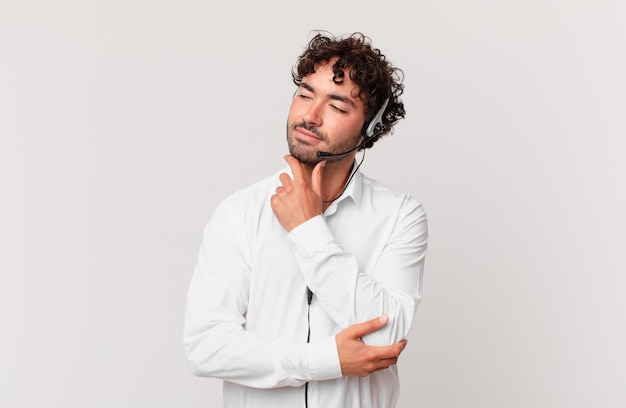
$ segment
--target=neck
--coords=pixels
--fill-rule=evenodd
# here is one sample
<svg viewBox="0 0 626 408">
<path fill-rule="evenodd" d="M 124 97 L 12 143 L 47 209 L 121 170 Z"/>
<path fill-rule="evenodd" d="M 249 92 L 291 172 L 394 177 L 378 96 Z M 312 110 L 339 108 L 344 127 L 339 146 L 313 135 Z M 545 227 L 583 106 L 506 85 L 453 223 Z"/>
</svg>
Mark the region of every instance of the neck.
<svg viewBox="0 0 626 408">
<path fill-rule="evenodd" d="M 325 166 L 322 177 L 322 191 L 323 211 L 325 211 L 337 197 L 341 195 L 345 188 L 352 171 L 354 163 L 354 154 L 350 155 L 337 161 L 328 160 Z M 310 179 L 313 167 L 309 166 L 305 166 L 305 167 L 308 176 Z"/>
</svg>

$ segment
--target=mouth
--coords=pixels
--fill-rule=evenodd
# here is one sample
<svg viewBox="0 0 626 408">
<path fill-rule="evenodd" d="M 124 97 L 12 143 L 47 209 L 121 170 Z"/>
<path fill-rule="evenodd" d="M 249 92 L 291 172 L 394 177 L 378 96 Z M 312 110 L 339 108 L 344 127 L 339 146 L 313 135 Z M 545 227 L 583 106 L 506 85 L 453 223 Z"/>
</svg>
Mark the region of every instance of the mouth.
<svg viewBox="0 0 626 408">
<path fill-rule="evenodd" d="M 316 134 L 301 127 L 296 127 L 294 128 L 295 132 L 295 136 L 299 139 L 303 141 L 321 141 L 324 139 L 323 138 Z"/>
</svg>

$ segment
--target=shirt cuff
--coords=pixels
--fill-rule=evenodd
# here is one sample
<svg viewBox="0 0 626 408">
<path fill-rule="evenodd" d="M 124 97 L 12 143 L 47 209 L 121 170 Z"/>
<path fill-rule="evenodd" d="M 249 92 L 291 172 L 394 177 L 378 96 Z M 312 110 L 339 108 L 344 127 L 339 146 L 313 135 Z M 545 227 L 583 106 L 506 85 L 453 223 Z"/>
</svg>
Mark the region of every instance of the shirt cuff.
<svg viewBox="0 0 626 408">
<path fill-rule="evenodd" d="M 342 377 L 341 367 L 338 354 L 335 338 L 333 335 L 322 340 L 307 344 L 306 347 L 307 360 L 309 361 L 309 369 L 310 379 L 314 381 L 321 381 L 335 379 Z"/>
<path fill-rule="evenodd" d="M 310 259 L 315 257 L 316 253 L 323 251 L 325 247 L 334 242 L 334 237 L 323 217 L 319 215 L 310 219 L 293 229 L 288 235 L 289 238 L 294 245 L 296 249 L 304 259 Z"/>
</svg>

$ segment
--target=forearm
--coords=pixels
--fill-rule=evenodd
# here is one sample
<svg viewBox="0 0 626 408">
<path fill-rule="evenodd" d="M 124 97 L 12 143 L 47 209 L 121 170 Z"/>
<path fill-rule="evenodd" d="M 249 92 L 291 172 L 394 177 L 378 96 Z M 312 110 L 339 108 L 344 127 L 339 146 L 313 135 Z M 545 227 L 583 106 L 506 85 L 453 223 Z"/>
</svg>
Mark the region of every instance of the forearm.
<svg viewBox="0 0 626 408">
<path fill-rule="evenodd" d="M 410 292 L 398 289 L 386 282 L 381 282 L 360 271 L 356 262 L 351 255 L 338 250 L 338 252 L 310 263 L 302 271 L 316 298 L 331 318 L 342 328 L 357 324 L 381 315 L 389 316 L 389 322 L 385 328 L 367 336 L 365 340 L 370 344 L 392 344 L 406 337 L 412 323 L 420 296 L 416 288 Z M 415 281 L 419 280 L 419 274 L 417 270 Z"/>
<path fill-rule="evenodd" d="M 205 230 L 203 242 L 200 249 L 197 262 L 188 290 L 183 340 L 191 371 L 198 376 L 213 377 L 251 387 L 266 388 L 300 385 L 309 380 L 316 379 L 321 380 L 340 377 L 341 372 L 334 340 L 330 338 L 308 345 L 302 341 L 292 341 L 294 336 L 267 329 L 261 336 L 258 330 L 249 329 L 248 315 L 250 284 L 250 256 L 248 246 L 241 240 L 248 235 L 244 231 L 235 229 L 241 224 L 228 222 L 238 216 L 237 206 L 219 206 Z M 256 322 L 263 327 L 264 322 Z"/>
<path fill-rule="evenodd" d="M 379 250 L 375 250 L 373 243 L 369 249 L 371 253 L 361 254 L 361 267 L 354 254 L 346 250 L 336 241 L 330 229 L 320 216 L 300 226 L 289 235 L 304 278 L 330 317 L 342 328 L 385 314 L 389 316 L 389 324 L 383 329 L 367 337 L 366 342 L 373 344 L 391 344 L 405 337 L 410 329 L 421 294 L 421 282 L 424 264 L 427 234 L 425 217 L 420 207 L 408 210 L 393 230 L 378 243 Z M 372 258 L 368 263 L 362 261 L 365 256 Z"/>
<path fill-rule="evenodd" d="M 228 300 L 238 298 L 232 294 L 225 295 L 230 289 L 213 276 L 209 286 L 199 272 L 192 281 L 189 292 L 184 335 L 185 348 L 191 371 L 196 375 L 216 378 L 256 388 L 269 388 L 289 386 L 300 386 L 307 381 L 339 378 L 341 374 L 334 338 L 330 337 L 310 344 L 286 341 L 278 338 L 268 338 L 243 329 L 244 318 L 236 301 Z"/>
<path fill-rule="evenodd" d="M 261 338 L 254 333 L 236 329 L 224 323 L 204 331 L 188 330 L 185 335 L 185 346 L 190 368 L 193 374 L 198 376 L 218 378 L 227 381 L 255 388 L 270 388 L 302 385 L 307 381 L 337 378 L 341 376 L 334 338 L 330 337 L 321 341 L 309 344 L 284 342 L 276 339 Z"/>
</svg>

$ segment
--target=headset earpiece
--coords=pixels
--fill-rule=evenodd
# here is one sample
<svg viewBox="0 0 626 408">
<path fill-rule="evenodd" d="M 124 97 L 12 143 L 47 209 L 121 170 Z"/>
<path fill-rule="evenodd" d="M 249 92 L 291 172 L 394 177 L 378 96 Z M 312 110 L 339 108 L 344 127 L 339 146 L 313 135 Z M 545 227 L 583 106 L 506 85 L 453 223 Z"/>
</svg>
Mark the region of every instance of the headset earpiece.
<svg viewBox="0 0 626 408">
<path fill-rule="evenodd" d="M 362 129 L 363 141 L 356 146 L 344 152 L 338 153 L 334 153 L 319 151 L 317 153 L 317 158 L 328 157 L 337 157 L 346 155 L 356 150 L 364 147 L 371 139 L 384 130 L 384 126 L 382 122 L 385 110 L 390 99 L 386 99 L 377 113 L 370 121 L 365 122 Z"/>
<path fill-rule="evenodd" d="M 384 102 L 381 107 L 376 114 L 371 120 L 366 122 L 363 127 L 362 133 L 365 139 L 369 139 L 375 136 L 382 131 L 383 131 L 384 127 L 382 121 L 384 113 L 389 101 L 388 97 Z"/>
</svg>

